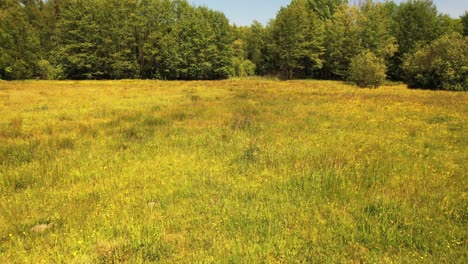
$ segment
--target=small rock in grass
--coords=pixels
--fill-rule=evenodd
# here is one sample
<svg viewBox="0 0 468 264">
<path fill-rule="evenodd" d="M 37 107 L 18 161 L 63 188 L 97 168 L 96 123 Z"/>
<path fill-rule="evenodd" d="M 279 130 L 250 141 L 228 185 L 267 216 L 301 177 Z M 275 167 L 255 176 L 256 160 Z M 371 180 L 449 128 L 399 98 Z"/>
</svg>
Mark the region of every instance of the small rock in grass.
<svg viewBox="0 0 468 264">
<path fill-rule="evenodd" d="M 30 230 L 33 232 L 37 233 L 41 233 L 50 228 L 51 228 L 52 224 L 53 223 L 48 223 L 50 224 L 40 224 L 35 226 Z"/>
</svg>

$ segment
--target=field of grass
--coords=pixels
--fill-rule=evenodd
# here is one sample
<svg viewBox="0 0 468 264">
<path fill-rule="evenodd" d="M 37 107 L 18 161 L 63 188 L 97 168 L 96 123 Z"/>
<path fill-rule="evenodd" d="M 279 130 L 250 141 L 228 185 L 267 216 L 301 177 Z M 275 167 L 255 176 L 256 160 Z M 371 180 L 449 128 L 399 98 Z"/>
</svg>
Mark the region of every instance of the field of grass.
<svg viewBox="0 0 468 264">
<path fill-rule="evenodd" d="M 468 139 L 468 93 L 408 90 L 403 86 L 387 86 L 377 90 L 361 89 L 337 82 L 309 81 L 230 80 L 211 82 L 110 81 L 57 82 L 47 81 L 0 82 L 0 263 L 295 263 L 466 263 L 468 259 L 468 195 L 467 191 Z"/>
</svg>

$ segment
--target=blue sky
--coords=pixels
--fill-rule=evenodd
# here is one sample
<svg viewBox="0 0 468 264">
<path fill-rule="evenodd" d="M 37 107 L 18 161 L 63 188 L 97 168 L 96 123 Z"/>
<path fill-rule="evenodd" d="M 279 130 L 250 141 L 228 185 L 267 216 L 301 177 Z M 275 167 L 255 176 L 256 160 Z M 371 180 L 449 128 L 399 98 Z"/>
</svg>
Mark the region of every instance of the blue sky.
<svg viewBox="0 0 468 264">
<path fill-rule="evenodd" d="M 291 0 L 189 0 L 189 2 L 195 5 L 203 5 L 215 10 L 219 10 L 226 14 L 230 21 L 238 25 L 250 25 L 253 20 L 257 20 L 265 25 L 270 19 L 274 18 L 281 6 L 286 6 Z M 468 0 L 434 0 L 434 2 L 440 12 L 445 13 L 457 18 L 458 17 L 468 10 Z M 400 0 L 396 0 L 396 2 L 401 2 Z"/>
</svg>

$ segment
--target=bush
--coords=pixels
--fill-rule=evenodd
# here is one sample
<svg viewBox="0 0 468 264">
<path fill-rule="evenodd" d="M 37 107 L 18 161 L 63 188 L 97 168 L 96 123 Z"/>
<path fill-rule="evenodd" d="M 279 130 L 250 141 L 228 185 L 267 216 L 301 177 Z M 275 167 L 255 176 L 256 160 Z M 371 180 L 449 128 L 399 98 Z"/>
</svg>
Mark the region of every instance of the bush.
<svg viewBox="0 0 468 264">
<path fill-rule="evenodd" d="M 249 60 L 244 60 L 242 64 L 241 65 L 241 73 L 245 76 L 251 76 L 255 75 L 256 65 L 252 62 Z"/>
<path fill-rule="evenodd" d="M 9 80 L 30 79 L 32 76 L 32 71 L 30 66 L 28 63 L 21 59 L 15 61 L 2 70 L 2 78 Z"/>
<path fill-rule="evenodd" d="M 354 57 L 351 61 L 349 71 L 349 80 L 356 84 L 360 87 L 370 87 L 377 88 L 382 85 L 385 80 L 386 76 L 386 67 L 382 59 L 378 58 L 375 54 L 369 51 L 366 51 Z"/>
<path fill-rule="evenodd" d="M 37 75 L 40 79 L 47 80 L 54 80 L 61 79 L 63 75 L 63 73 L 60 67 L 53 67 L 48 60 L 39 60 L 36 65 L 37 67 Z"/>
<path fill-rule="evenodd" d="M 404 63 L 404 68 L 406 75 L 406 80 L 409 88 L 433 89 L 442 90 L 459 90 L 468 91 L 468 37 L 464 37 L 457 33 L 452 34 L 444 36 L 427 46 L 420 49 L 412 55 L 407 58 Z"/>
<path fill-rule="evenodd" d="M 233 69 L 234 71 L 232 75 L 236 77 L 244 77 L 251 76 L 255 75 L 256 65 L 252 62 L 249 60 L 245 60 L 238 58 L 234 58 L 233 61 Z"/>
</svg>

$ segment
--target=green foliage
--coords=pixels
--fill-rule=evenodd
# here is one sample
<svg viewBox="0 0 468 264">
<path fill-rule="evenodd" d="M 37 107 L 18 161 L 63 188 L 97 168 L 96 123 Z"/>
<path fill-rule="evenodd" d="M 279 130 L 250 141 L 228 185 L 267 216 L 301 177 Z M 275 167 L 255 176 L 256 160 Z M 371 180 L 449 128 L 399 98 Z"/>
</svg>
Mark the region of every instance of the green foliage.
<svg viewBox="0 0 468 264">
<path fill-rule="evenodd" d="M 464 36 L 468 36 L 468 11 L 464 11 L 466 12 L 461 16 L 461 21 L 463 29 L 463 34 Z"/>
<path fill-rule="evenodd" d="M 243 70 L 244 74 L 244 76 L 251 76 L 255 75 L 256 65 L 252 62 L 249 60 L 244 60 L 242 64 L 241 65 L 241 69 Z"/>
<path fill-rule="evenodd" d="M 314 71 L 322 68 L 323 62 L 321 57 L 323 53 L 324 30 L 323 21 L 309 8 L 307 0 L 293 0 L 288 7 L 281 9 L 278 14 L 272 25 L 272 35 L 273 43 L 272 51 L 275 57 L 277 64 L 277 70 L 280 75 L 285 78 L 300 77 L 311 77 Z"/>
<path fill-rule="evenodd" d="M 250 60 L 256 67 L 256 73 L 260 75 L 266 74 L 268 66 L 267 65 L 267 61 L 266 56 L 268 56 L 266 50 L 267 36 L 268 38 L 267 32 L 263 25 L 256 21 L 254 21 L 245 35 L 245 42 L 246 58 Z"/>
<path fill-rule="evenodd" d="M 105 26 L 94 20 L 100 11 L 98 7 L 98 2 L 90 0 L 70 0 L 65 1 L 61 11 L 63 16 L 59 21 L 57 27 L 58 36 L 59 36 L 57 49 L 55 53 L 55 59 L 63 67 L 64 71 L 69 79 L 93 79 L 104 78 L 105 72 L 101 71 L 104 57 L 99 56 L 98 51 L 101 46 L 100 26 Z"/>
<path fill-rule="evenodd" d="M 16 79 L 26 79 L 34 77 L 34 67 L 40 53 L 39 39 L 34 29 L 29 23 L 26 8 L 29 5 L 21 5 L 18 1 L 10 0 L 4 0 L 0 9 L 0 79 L 5 79 L 9 80 Z"/>
<path fill-rule="evenodd" d="M 144 78 L 179 79 L 223 79 L 228 77 L 231 71 L 232 47 L 232 38 L 228 20 L 223 14 L 203 7 L 195 8 L 189 5 L 187 1 L 149 1 L 141 2 L 139 13 L 142 17 L 143 27 L 139 33 L 142 43 L 138 44 L 141 69 Z"/>
<path fill-rule="evenodd" d="M 55 80 L 62 79 L 63 77 L 63 72 L 61 68 L 52 66 L 49 61 L 45 60 L 39 60 L 37 63 L 37 75 L 40 79 L 47 80 Z"/>
<path fill-rule="evenodd" d="M 441 14 L 438 16 L 437 23 L 437 29 L 439 30 L 439 34 L 437 34 L 441 36 L 444 35 L 448 35 L 454 33 L 464 34 L 463 33 L 464 29 L 463 28 L 462 20 L 460 19 L 455 19 L 446 14 Z"/>
<path fill-rule="evenodd" d="M 346 79 L 352 58 L 366 50 L 373 52 L 379 59 L 386 60 L 396 52 L 397 48 L 396 40 L 391 33 L 393 22 L 390 15 L 393 8 L 392 4 L 388 3 L 374 3 L 371 1 L 366 1 L 358 7 L 352 6 L 345 4 L 340 6 L 334 14 L 331 20 L 327 21 L 326 26 L 326 39 L 325 44 L 326 48 L 325 59 L 325 65 L 326 77 L 333 78 Z"/>
<path fill-rule="evenodd" d="M 400 54 L 405 54 L 411 51 L 420 43 L 428 43 L 439 37 L 439 33 L 437 29 L 437 23 L 438 13 L 436 8 L 432 1 L 433 0 L 411 0 L 406 2 L 402 2 L 399 6 L 396 14 L 395 21 L 397 21 L 397 25 L 396 34 L 398 42 Z"/>
<path fill-rule="evenodd" d="M 392 59 L 391 65 L 389 67 L 389 74 L 392 79 L 400 80 L 404 80 L 403 61 L 406 56 L 415 52 L 417 48 L 422 45 L 426 45 L 446 34 L 450 34 L 461 30 L 458 22 L 448 16 L 439 14 L 432 0 L 412 0 L 401 2 L 393 16 L 393 20 L 397 23 L 393 34 L 397 38 L 398 51 Z"/>
<path fill-rule="evenodd" d="M 308 0 L 309 6 L 312 10 L 318 14 L 322 20 L 330 19 L 333 15 L 338 7 L 344 4 L 347 4 L 348 0 Z"/>
<path fill-rule="evenodd" d="M 375 54 L 369 51 L 367 51 L 358 55 L 351 60 L 349 72 L 349 80 L 353 82 L 359 86 L 364 88 L 369 87 L 377 88 L 382 85 L 385 80 L 386 76 L 386 67 L 382 59 L 378 58 Z"/>
<path fill-rule="evenodd" d="M 391 31 L 394 25 L 391 16 L 394 7 L 392 3 L 375 3 L 371 0 L 368 0 L 361 5 L 357 23 L 359 28 L 359 39 L 362 50 L 370 50 L 379 58 L 386 59 L 394 55 L 398 48 L 396 40 L 392 35 Z"/>
<path fill-rule="evenodd" d="M 277 46 L 273 37 L 273 33 L 274 23 L 272 22 L 265 27 L 255 20 L 252 25 L 242 34 L 242 40 L 245 44 L 245 58 L 251 61 L 255 66 L 256 75 L 276 75 L 278 72 L 279 59 L 276 50 Z"/>
<path fill-rule="evenodd" d="M 231 26 L 224 14 L 204 7 L 195 7 L 187 0 L 2 0 L 0 5 L 0 79 L 132 79 L 137 78 L 182 80 L 207 79 L 224 79 L 233 76 L 268 75 L 287 79 L 302 78 L 347 79 L 351 60 L 364 51 L 370 51 L 386 64 L 390 78 L 400 80 L 404 77 L 402 65 L 405 57 L 415 52 L 417 48 L 429 43 L 446 34 L 467 32 L 468 13 L 457 19 L 439 13 L 431 0 L 415 0 L 403 1 L 398 6 L 395 2 L 366 0 L 350 5 L 344 0 L 294 0 L 278 12 L 277 16 L 266 25 L 255 22 L 249 27 Z"/>
<path fill-rule="evenodd" d="M 326 49 L 325 56 L 325 64 L 326 78 L 334 78 L 345 79 L 348 73 L 348 69 L 352 58 L 356 56 L 361 50 L 359 38 L 359 27 L 357 23 L 359 16 L 359 11 L 356 7 L 345 4 L 339 7 L 334 14 L 332 19 L 326 22 L 326 30 L 325 45 Z"/>
<path fill-rule="evenodd" d="M 66 0 L 64 1 L 50 1 L 47 15 L 54 17 L 55 33 L 54 38 L 57 43 L 53 47 L 49 61 L 63 69 L 65 77 L 71 79 L 120 79 L 143 78 L 178 79 L 220 79 L 227 78 L 231 72 L 232 48 L 232 38 L 229 23 L 223 14 L 203 7 L 197 8 L 193 7 L 185 0 L 170 1 L 166 0 L 146 0 L 142 1 L 126 0 L 122 1 L 112 0 Z"/>
<path fill-rule="evenodd" d="M 137 58 L 142 78 L 163 78 L 168 75 L 173 63 L 179 59 L 176 49 L 177 47 L 177 37 L 172 34 L 174 24 L 169 21 L 177 21 L 177 14 L 171 1 L 150 0 L 142 0 L 138 6 L 137 13 L 137 26 L 139 30 L 136 31 L 137 41 L 136 47 Z M 175 59 L 166 61 L 171 53 Z"/>
<path fill-rule="evenodd" d="M 426 46 L 421 48 L 412 55 L 408 57 L 404 64 L 407 77 L 408 86 L 411 88 L 436 89 L 441 90 L 468 90 L 468 37 L 464 37 L 457 33 L 445 36 Z"/>
<path fill-rule="evenodd" d="M 31 78 L 32 76 L 32 65 L 31 65 L 27 62 L 21 59 L 19 59 L 9 63 L 9 64 L 3 71 L 3 75 L 5 79 L 11 80 L 24 79 Z"/>
<path fill-rule="evenodd" d="M 240 28 L 236 30 L 238 31 L 238 39 L 233 42 L 233 48 L 234 56 L 232 62 L 233 71 L 231 75 L 237 77 L 244 77 L 251 76 L 255 75 L 256 65 L 251 61 L 247 57 L 247 53 L 246 44 L 244 40 L 247 37 L 245 36 L 249 30 L 249 28 Z"/>
<path fill-rule="evenodd" d="M 255 64 L 250 61 L 251 60 L 245 59 L 243 60 L 238 58 L 234 58 L 233 61 L 233 67 L 234 71 L 233 76 L 238 77 L 244 77 L 251 76 L 255 75 L 255 71 L 256 67 Z"/>
<path fill-rule="evenodd" d="M 58 23 L 58 45 L 56 53 L 56 60 L 63 68 L 68 78 L 75 79 L 111 79 L 134 78 L 138 76 L 138 69 L 132 49 L 133 41 L 134 16 L 133 12 L 136 8 L 135 1 L 131 0 L 120 1 L 114 0 L 104 0 L 100 1 L 90 0 L 69 0 L 64 3 L 61 10 L 62 16 Z"/>
</svg>

